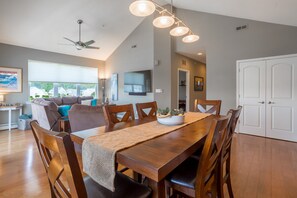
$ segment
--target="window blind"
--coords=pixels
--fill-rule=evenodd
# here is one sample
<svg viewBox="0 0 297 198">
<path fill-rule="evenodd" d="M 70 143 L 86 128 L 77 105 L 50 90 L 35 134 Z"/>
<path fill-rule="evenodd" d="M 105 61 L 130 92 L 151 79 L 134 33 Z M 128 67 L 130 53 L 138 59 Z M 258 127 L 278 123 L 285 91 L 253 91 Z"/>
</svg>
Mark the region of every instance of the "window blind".
<svg viewBox="0 0 297 198">
<path fill-rule="evenodd" d="M 75 83 L 98 83 L 98 68 L 80 66 L 63 64 L 38 61 L 29 60 L 28 63 L 28 80 L 32 82 L 32 81 L 43 82 L 54 82 Z"/>
</svg>

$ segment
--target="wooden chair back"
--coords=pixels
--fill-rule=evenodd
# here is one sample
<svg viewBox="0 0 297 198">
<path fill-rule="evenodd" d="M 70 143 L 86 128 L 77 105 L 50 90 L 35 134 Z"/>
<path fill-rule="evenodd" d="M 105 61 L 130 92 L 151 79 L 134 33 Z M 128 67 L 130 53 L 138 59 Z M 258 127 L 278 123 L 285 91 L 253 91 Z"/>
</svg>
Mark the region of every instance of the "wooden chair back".
<svg viewBox="0 0 297 198">
<path fill-rule="evenodd" d="M 223 144 L 227 134 L 227 127 L 229 123 L 230 117 L 231 119 L 231 114 L 227 114 L 229 115 L 223 117 L 214 119 L 212 123 L 204 145 L 199 164 L 197 171 L 197 174 L 195 190 L 195 197 L 208 197 L 209 193 L 213 195 L 210 197 L 216 197 L 218 192 L 219 172 L 219 165 L 221 154 Z"/>
<path fill-rule="evenodd" d="M 138 115 L 138 118 L 142 120 L 143 119 L 146 117 L 156 117 L 157 111 L 157 104 L 155 100 L 154 102 L 142 103 L 137 103 L 136 106 L 137 111 Z M 144 111 L 145 109 L 149 110 L 149 113 L 148 114 Z"/>
<path fill-rule="evenodd" d="M 85 187 L 77 158 L 75 152 L 73 143 L 70 138 L 69 134 L 62 132 L 60 133 L 47 130 L 40 127 L 37 121 L 30 122 L 34 137 L 36 141 L 39 152 L 47 174 L 51 190 L 52 197 L 71 198 L 87 198 L 87 193 Z M 66 180 L 62 176 L 66 176 Z"/>
<path fill-rule="evenodd" d="M 135 118 L 133 106 L 132 104 L 129 104 L 125 105 L 114 105 L 112 106 L 108 105 L 103 107 L 103 111 L 105 119 L 106 125 L 110 126 L 120 122 L 126 122 L 131 120 L 135 120 Z M 119 113 L 124 113 L 122 117 L 118 116 Z"/>
<path fill-rule="evenodd" d="M 206 100 L 196 99 L 195 102 L 194 107 L 196 112 L 206 113 L 210 113 L 216 115 L 220 115 L 221 104 L 221 100 Z"/>
<path fill-rule="evenodd" d="M 238 108 L 236 109 L 230 109 L 227 113 L 232 115 L 230 119 L 230 123 L 229 123 L 227 136 L 225 142 L 224 148 L 225 152 L 227 149 L 228 151 L 231 146 L 232 142 L 232 138 L 234 134 L 237 124 L 240 114 L 242 110 L 242 106 L 238 106 Z"/>
</svg>

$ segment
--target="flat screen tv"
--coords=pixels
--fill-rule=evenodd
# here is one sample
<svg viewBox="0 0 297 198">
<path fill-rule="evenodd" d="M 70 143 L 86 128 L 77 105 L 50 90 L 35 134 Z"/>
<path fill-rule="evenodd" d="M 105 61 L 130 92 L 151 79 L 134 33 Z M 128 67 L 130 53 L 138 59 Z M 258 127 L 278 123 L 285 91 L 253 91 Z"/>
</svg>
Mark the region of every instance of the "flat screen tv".
<svg viewBox="0 0 297 198">
<path fill-rule="evenodd" d="M 150 70 L 142 70 L 144 71 L 139 71 L 125 72 L 124 75 L 124 92 L 128 93 L 132 95 L 145 95 L 145 93 L 153 92 L 152 91 L 152 71 Z"/>
</svg>

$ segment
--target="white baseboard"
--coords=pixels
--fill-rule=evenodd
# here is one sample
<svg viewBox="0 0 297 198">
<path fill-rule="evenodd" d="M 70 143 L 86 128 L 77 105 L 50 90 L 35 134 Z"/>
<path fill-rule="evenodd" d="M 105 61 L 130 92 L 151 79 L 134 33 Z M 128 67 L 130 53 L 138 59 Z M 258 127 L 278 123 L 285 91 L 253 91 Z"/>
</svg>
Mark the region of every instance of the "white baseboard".
<svg viewBox="0 0 297 198">
<path fill-rule="evenodd" d="M 0 124 L 0 130 L 8 130 L 8 124 Z M 12 129 L 17 128 L 18 128 L 18 124 L 16 123 L 12 123 L 11 126 Z"/>
</svg>

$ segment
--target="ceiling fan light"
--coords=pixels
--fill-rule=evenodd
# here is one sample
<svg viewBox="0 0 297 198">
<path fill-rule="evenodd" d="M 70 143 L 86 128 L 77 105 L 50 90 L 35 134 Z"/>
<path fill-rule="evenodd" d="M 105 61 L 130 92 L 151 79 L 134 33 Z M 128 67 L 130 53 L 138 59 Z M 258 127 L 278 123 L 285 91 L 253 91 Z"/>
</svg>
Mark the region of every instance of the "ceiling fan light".
<svg viewBox="0 0 297 198">
<path fill-rule="evenodd" d="M 198 35 L 190 34 L 186 36 L 181 40 L 185 43 L 192 43 L 199 40 L 199 36 Z"/>
<path fill-rule="evenodd" d="M 172 16 L 168 16 L 165 15 L 161 16 L 160 16 L 155 19 L 154 18 L 153 24 L 155 27 L 160 28 L 166 28 L 171 27 L 174 23 L 175 21 L 173 17 Z"/>
<path fill-rule="evenodd" d="M 155 10 L 156 9 L 155 5 L 152 1 L 148 0 L 137 0 L 130 4 L 129 9 L 132 14 L 136 16 L 143 17 L 151 15 Z"/>
<path fill-rule="evenodd" d="M 170 31 L 170 35 L 175 36 L 182 36 L 188 33 L 189 32 L 189 28 L 185 26 L 178 26 L 174 28 Z"/>
</svg>

